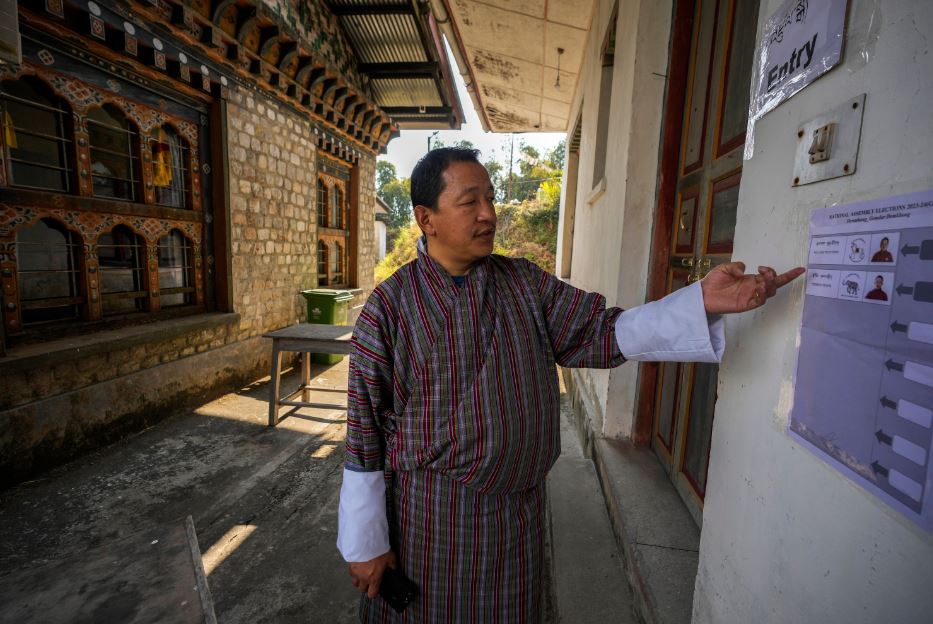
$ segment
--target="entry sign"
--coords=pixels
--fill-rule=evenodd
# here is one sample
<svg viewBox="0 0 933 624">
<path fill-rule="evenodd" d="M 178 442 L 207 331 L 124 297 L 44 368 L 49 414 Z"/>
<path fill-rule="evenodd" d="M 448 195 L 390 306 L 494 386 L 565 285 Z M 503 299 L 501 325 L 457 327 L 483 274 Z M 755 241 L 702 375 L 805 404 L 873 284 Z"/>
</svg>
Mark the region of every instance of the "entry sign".
<svg viewBox="0 0 933 624">
<path fill-rule="evenodd" d="M 847 0 L 788 0 L 768 19 L 760 46 L 755 107 L 752 117 L 758 117 L 777 107 L 781 103 L 807 86 L 817 78 L 839 63 L 843 45 Z"/>
</svg>

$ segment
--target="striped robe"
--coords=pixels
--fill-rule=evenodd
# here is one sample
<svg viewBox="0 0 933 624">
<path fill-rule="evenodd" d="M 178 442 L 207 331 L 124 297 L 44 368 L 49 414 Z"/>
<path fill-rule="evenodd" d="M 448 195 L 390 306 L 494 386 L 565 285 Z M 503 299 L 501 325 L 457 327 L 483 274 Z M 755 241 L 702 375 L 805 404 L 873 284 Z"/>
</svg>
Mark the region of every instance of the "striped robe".
<svg viewBox="0 0 933 624">
<path fill-rule="evenodd" d="M 346 469 L 358 471 L 385 471 L 389 536 L 401 570 L 419 586 L 420 596 L 399 616 L 378 595 L 373 601 L 362 595 L 360 621 L 377 623 L 538 622 L 541 616 L 546 475 L 559 454 L 559 389 L 556 366 L 603 368 L 620 365 L 624 360 L 615 339 L 615 320 L 622 310 L 605 308 L 604 297 L 572 288 L 528 261 L 492 255 L 476 263 L 460 287 L 440 265 L 420 249 L 418 257 L 376 288 L 357 321 L 350 364 Z"/>
</svg>

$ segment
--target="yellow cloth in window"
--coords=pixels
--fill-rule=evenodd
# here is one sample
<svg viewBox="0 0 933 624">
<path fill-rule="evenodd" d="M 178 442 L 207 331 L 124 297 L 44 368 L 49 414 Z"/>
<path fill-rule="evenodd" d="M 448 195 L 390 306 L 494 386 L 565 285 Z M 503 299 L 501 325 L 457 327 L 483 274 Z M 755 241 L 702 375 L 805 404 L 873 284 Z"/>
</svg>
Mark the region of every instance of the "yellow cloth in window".
<svg viewBox="0 0 933 624">
<path fill-rule="evenodd" d="M 4 136 L 5 142 L 10 149 L 14 149 L 18 148 L 17 138 L 15 133 L 13 121 L 9 112 L 4 112 L 4 118 L 3 122 L 4 130 Z"/>
<path fill-rule="evenodd" d="M 157 129 L 156 142 L 153 148 L 154 179 L 153 182 L 156 186 L 163 187 L 167 187 L 171 186 L 172 180 L 172 163 L 171 148 L 168 135 L 162 128 Z"/>
</svg>

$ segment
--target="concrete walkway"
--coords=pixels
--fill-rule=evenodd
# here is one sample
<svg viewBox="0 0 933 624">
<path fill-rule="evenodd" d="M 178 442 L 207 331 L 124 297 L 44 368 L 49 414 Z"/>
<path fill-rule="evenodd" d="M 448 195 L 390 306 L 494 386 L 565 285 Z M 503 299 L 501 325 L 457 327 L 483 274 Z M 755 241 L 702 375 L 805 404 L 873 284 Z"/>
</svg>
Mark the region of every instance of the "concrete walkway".
<svg viewBox="0 0 933 624">
<path fill-rule="evenodd" d="M 151 429 L 0 494 L 0 578 L 70 557 L 89 558 L 122 538 L 179 525 L 189 513 L 193 517 L 218 620 L 224 624 L 313 622 L 356 623 L 358 598 L 335 546 L 336 514 L 342 468 L 345 413 L 341 411 L 302 409 L 273 429 L 267 428 L 267 383 L 259 382 L 194 410 L 176 413 Z M 631 602 L 592 464 L 583 458 L 573 437 L 565 434 L 565 452 L 550 478 L 554 596 L 563 622 L 630 622 Z M 347 362 L 315 372 L 313 400 L 344 402 L 346 395 L 333 393 L 346 388 Z M 294 373 L 285 380 L 285 388 L 298 384 Z"/>
</svg>

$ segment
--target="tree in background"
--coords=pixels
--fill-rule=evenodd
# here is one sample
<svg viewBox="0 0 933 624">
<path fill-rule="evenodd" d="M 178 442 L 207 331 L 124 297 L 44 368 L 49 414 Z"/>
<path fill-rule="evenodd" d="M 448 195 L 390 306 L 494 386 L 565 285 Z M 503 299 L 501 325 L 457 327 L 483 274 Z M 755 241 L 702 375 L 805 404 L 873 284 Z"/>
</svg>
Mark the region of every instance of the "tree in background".
<svg viewBox="0 0 933 624">
<path fill-rule="evenodd" d="M 376 175 L 377 195 L 389 207 L 389 213 L 386 225 L 387 233 L 387 250 L 392 250 L 399 233 L 411 223 L 413 216 L 410 198 L 410 180 L 406 178 L 398 179 L 396 166 L 387 161 L 379 160 L 376 164 Z"/>
</svg>

